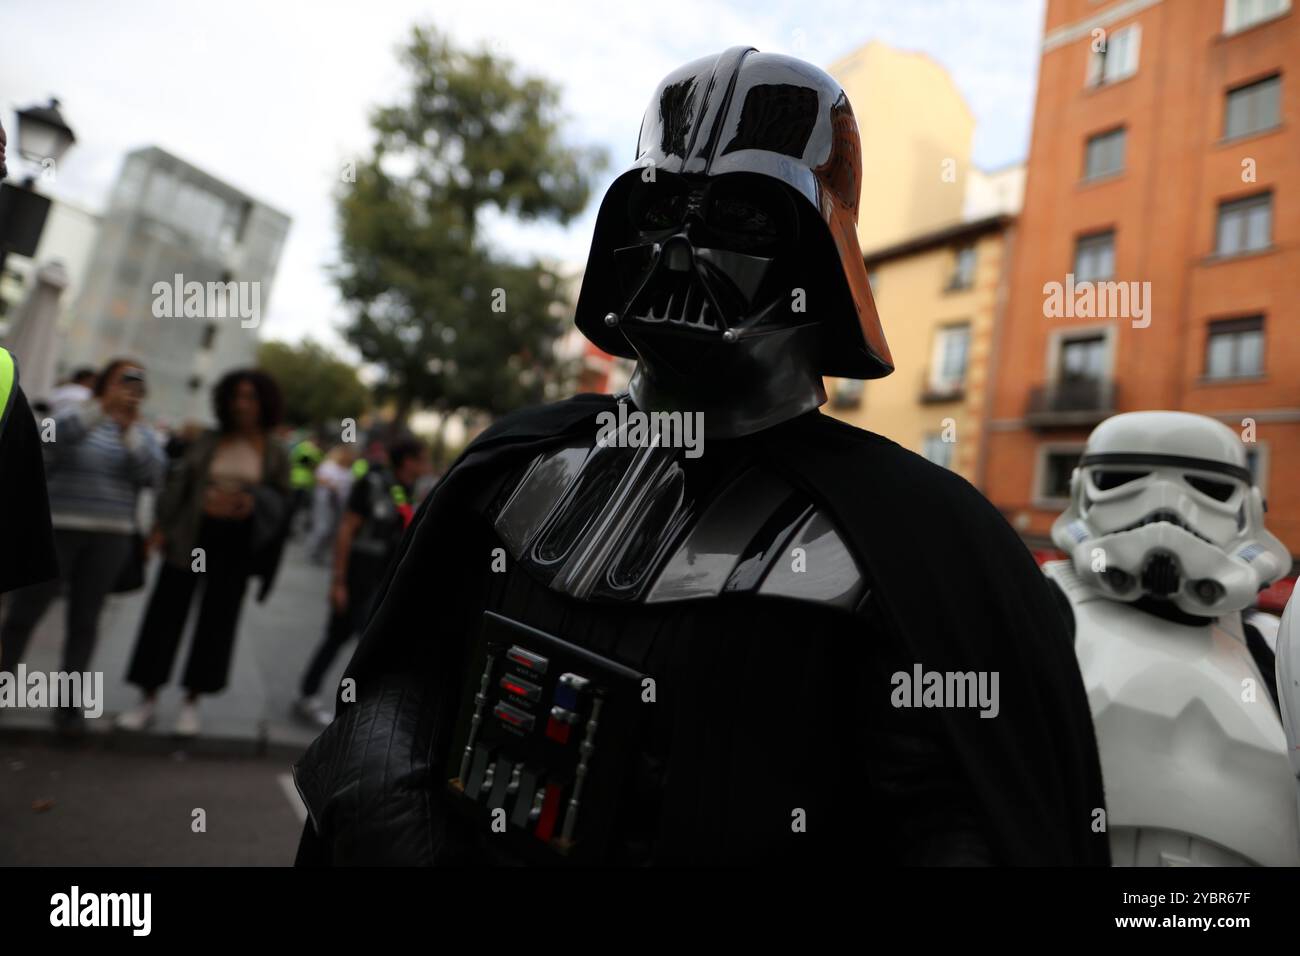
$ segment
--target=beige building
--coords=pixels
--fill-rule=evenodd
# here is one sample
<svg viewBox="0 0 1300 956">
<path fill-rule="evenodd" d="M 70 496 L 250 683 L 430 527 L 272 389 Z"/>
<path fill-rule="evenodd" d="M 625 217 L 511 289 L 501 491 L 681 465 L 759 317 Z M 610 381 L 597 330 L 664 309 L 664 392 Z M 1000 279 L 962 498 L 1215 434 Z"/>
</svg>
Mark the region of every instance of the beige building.
<svg viewBox="0 0 1300 956">
<path fill-rule="evenodd" d="M 844 87 L 859 125 L 863 156 L 863 180 L 858 233 L 862 249 L 879 249 L 951 224 L 961 218 L 970 170 L 970 152 L 975 123 L 971 111 L 946 70 L 925 54 L 895 49 L 875 40 L 829 66 L 828 71 Z"/>
<path fill-rule="evenodd" d="M 947 71 L 928 57 L 872 42 L 831 66 L 830 71 L 844 86 L 857 116 L 863 143 L 863 188 L 859 214 L 859 236 L 877 304 L 896 365 L 893 376 L 865 383 L 851 380 L 828 380 L 830 414 L 884 435 L 975 482 L 981 476 L 989 377 L 1011 238 L 1024 186 L 1023 165 L 985 173 L 969 162 L 975 119 Z"/>
<path fill-rule="evenodd" d="M 897 369 L 892 375 L 875 381 L 835 380 L 828 382 L 830 414 L 885 436 L 976 483 L 981 472 L 989 379 L 1014 217 L 998 213 L 977 220 L 960 222 L 866 254 L 866 263 Z"/>
</svg>

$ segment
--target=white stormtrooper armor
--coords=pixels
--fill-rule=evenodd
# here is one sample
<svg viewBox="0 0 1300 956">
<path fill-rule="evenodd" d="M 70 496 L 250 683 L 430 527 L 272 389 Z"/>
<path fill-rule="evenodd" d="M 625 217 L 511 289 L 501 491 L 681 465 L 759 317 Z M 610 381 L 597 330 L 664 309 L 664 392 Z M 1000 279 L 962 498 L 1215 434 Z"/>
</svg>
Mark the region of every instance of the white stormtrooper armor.
<svg viewBox="0 0 1300 956">
<path fill-rule="evenodd" d="M 1281 619 L 1276 638 L 1276 671 L 1279 702 L 1282 714 L 1291 769 L 1296 779 L 1298 801 L 1300 801 L 1300 599 L 1293 594 Z"/>
<path fill-rule="evenodd" d="M 1076 649 L 1095 724 L 1107 797 L 1112 855 L 1116 865 L 1300 865 L 1300 815 L 1282 719 L 1271 693 L 1271 644 L 1241 616 L 1259 591 L 1288 571 L 1291 559 L 1284 545 L 1263 527 L 1264 500 L 1251 480 L 1241 442 L 1229 428 L 1210 419 L 1189 413 L 1155 411 L 1119 414 L 1095 428 L 1071 481 L 1072 504 L 1053 526 L 1053 540 L 1072 560 L 1047 563 L 1045 573 L 1060 589 L 1073 613 Z"/>
</svg>

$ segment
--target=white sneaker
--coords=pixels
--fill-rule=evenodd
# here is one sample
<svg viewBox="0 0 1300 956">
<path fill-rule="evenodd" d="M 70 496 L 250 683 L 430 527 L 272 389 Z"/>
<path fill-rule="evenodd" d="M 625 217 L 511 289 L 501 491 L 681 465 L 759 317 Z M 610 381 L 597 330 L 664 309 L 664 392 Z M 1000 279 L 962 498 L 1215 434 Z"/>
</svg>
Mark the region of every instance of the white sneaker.
<svg viewBox="0 0 1300 956">
<path fill-rule="evenodd" d="M 144 701 L 135 707 L 121 713 L 115 718 L 114 726 L 119 729 L 134 732 L 143 731 L 153 724 L 155 717 L 155 704 L 151 701 Z"/>
<path fill-rule="evenodd" d="M 301 719 L 320 728 L 328 727 L 333 722 L 333 715 L 325 704 L 318 697 L 302 697 L 295 702 L 294 709 L 297 716 Z"/>
<path fill-rule="evenodd" d="M 191 702 L 185 702 L 182 706 L 175 725 L 174 732 L 179 736 L 193 737 L 198 735 L 200 730 L 200 724 L 197 705 Z"/>
</svg>

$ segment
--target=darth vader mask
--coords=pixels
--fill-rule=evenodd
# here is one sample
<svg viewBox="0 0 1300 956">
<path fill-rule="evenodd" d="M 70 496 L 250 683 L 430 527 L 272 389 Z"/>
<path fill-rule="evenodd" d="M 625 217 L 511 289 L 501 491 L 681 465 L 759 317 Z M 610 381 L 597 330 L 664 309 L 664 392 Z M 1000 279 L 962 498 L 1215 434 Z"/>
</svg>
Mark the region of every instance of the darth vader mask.
<svg viewBox="0 0 1300 956">
<path fill-rule="evenodd" d="M 892 367 L 855 234 L 861 178 L 861 147 L 857 124 L 842 87 L 822 70 L 790 57 L 738 47 L 684 65 L 661 80 L 643 117 L 634 166 L 615 179 L 602 201 L 575 315 L 576 324 L 591 341 L 610 354 L 638 359 L 629 392 L 642 409 L 703 411 L 705 432 L 714 438 L 747 434 L 807 411 L 826 401 L 821 376 L 872 378 L 888 374 Z"/>
</svg>

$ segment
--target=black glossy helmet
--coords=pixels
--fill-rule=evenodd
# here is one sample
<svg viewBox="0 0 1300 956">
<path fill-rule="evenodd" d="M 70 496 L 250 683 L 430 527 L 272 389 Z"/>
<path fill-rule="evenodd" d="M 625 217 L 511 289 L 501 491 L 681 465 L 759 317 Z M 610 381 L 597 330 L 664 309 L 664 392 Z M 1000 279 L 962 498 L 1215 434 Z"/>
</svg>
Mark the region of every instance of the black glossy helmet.
<svg viewBox="0 0 1300 956">
<path fill-rule="evenodd" d="M 857 125 L 843 88 L 823 70 L 792 57 L 735 47 L 682 66 L 661 80 L 642 122 L 635 165 L 615 180 L 601 203 L 576 314 L 577 327 L 594 343 L 611 354 L 676 366 L 681 375 L 702 374 L 705 368 L 681 355 L 709 356 L 708 361 L 739 358 L 739 365 L 778 375 L 791 356 L 799 356 L 818 375 L 873 379 L 891 373 L 893 364 L 874 303 L 856 233 L 862 162 Z"/>
</svg>

